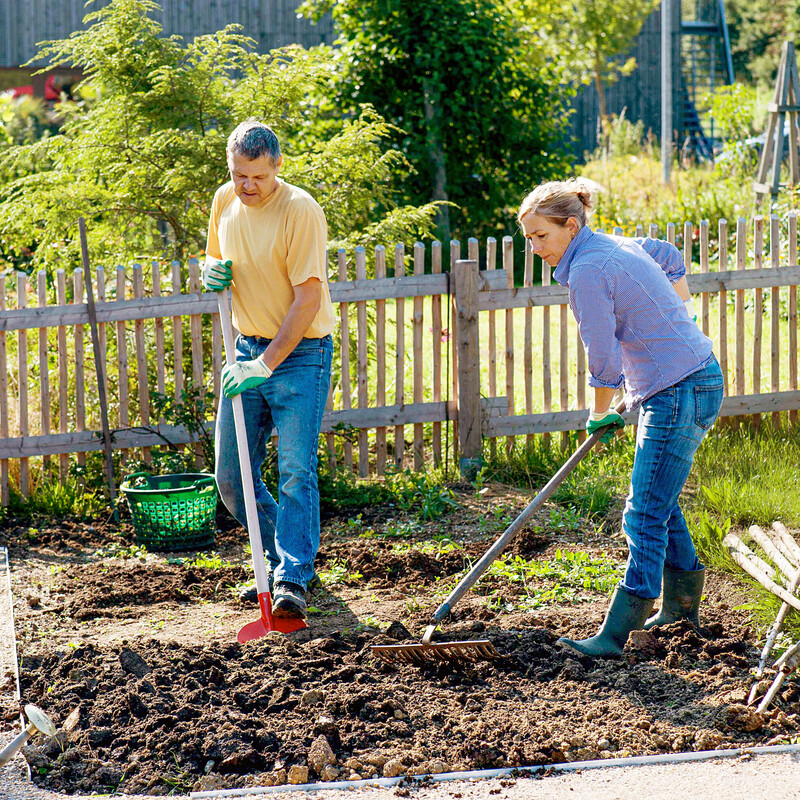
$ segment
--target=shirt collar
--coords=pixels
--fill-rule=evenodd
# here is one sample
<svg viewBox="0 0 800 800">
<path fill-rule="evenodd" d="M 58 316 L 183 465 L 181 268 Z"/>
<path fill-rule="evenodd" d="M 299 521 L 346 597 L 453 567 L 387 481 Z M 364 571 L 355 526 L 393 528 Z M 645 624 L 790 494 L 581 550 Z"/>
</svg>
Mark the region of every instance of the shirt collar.
<svg viewBox="0 0 800 800">
<path fill-rule="evenodd" d="M 564 286 L 568 285 L 569 271 L 570 265 L 576 254 L 579 247 L 587 240 L 594 235 L 592 230 L 585 224 L 573 238 L 553 272 L 553 277 L 559 284 Z"/>
</svg>

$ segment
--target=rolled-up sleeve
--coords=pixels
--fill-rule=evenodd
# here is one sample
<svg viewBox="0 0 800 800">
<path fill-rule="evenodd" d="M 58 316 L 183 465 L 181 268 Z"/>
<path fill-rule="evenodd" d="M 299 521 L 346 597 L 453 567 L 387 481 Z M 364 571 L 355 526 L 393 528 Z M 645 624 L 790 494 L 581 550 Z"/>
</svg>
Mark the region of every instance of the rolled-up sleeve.
<svg viewBox="0 0 800 800">
<path fill-rule="evenodd" d="M 645 251 L 662 269 L 671 283 L 675 283 L 687 273 L 681 252 L 673 245 L 665 240 L 638 237 L 633 240 L 642 247 Z"/>
<path fill-rule="evenodd" d="M 600 270 L 589 266 L 571 271 L 569 285 L 571 307 L 578 323 L 579 331 L 587 356 L 588 367 L 590 372 L 589 385 L 595 387 L 618 388 L 623 382 L 621 347 L 616 337 L 616 322 L 613 301 L 607 279 Z"/>
</svg>

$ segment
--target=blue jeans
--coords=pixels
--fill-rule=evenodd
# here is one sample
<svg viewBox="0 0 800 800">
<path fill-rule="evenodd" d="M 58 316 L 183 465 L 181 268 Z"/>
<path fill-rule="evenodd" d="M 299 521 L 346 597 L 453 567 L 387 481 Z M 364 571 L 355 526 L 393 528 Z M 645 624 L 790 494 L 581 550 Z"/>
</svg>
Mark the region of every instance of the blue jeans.
<svg viewBox="0 0 800 800">
<path fill-rule="evenodd" d="M 639 412 L 635 457 L 630 486 L 622 522 L 629 549 L 626 571 L 621 586 L 628 592 L 644 599 L 657 598 L 660 593 L 664 565 L 679 570 L 697 570 L 701 568 L 687 525 L 678 503 L 679 497 L 689 474 L 695 453 L 704 436 L 717 418 L 723 397 L 723 379 L 719 365 L 713 355 L 711 362 L 675 385 L 664 390 L 644 401 Z"/>
<path fill-rule="evenodd" d="M 317 455 L 320 429 L 329 390 L 333 347 L 331 336 L 318 339 L 304 338 L 266 382 L 241 393 L 262 545 L 275 582 L 288 581 L 306 587 L 312 576 L 320 538 L 319 495 L 317 480 Z M 224 504 L 241 525 L 247 526 L 231 399 L 220 398 L 216 427 L 215 448 L 215 469 L 217 484 Z M 261 468 L 273 427 L 277 429 L 279 482 L 277 504 L 261 478 Z M 236 344 L 236 361 L 254 359 L 263 353 L 270 341 L 266 338 L 239 335 Z"/>
</svg>

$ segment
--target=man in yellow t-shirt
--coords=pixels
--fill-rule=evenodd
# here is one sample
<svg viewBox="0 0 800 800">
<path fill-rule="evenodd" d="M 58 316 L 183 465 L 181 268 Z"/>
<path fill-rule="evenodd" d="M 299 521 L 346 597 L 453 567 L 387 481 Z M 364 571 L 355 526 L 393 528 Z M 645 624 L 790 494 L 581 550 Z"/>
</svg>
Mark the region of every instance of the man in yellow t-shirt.
<svg viewBox="0 0 800 800">
<path fill-rule="evenodd" d="M 274 616 L 305 617 L 306 611 L 305 591 L 314 577 L 314 561 L 319 545 L 319 496 L 316 471 L 319 434 L 330 383 L 333 317 L 326 272 L 327 223 L 322 209 L 308 193 L 278 178 L 282 157 L 278 140 L 269 126 L 251 118 L 240 124 L 227 139 L 227 163 L 232 179 L 216 191 L 210 216 L 203 284 L 208 291 L 219 291 L 231 286 L 233 323 L 240 332 L 236 342 L 236 363 L 224 369 L 216 429 L 216 479 L 223 502 L 241 524 L 247 525 L 241 482 L 231 398 L 241 393 L 254 481 L 261 537 L 269 567 Z M 279 482 L 277 503 L 260 476 L 273 426 L 277 429 Z"/>
</svg>

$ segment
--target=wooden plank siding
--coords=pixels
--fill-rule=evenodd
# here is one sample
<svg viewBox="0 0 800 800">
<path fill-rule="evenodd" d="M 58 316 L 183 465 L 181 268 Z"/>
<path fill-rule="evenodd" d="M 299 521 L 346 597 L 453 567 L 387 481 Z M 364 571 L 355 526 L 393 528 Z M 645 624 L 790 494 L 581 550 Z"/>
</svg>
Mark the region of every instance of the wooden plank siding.
<svg viewBox="0 0 800 800">
<path fill-rule="evenodd" d="M 335 383 L 323 425 L 331 461 L 363 476 L 395 467 L 421 469 L 429 462 L 455 464 L 467 441 L 476 453 L 476 419 L 483 439 L 506 437 L 506 447 L 523 446 L 535 436 L 583 429 L 585 419 L 587 368 L 573 317 L 567 311 L 568 291 L 542 270 L 542 282 L 534 281 L 534 260 L 506 236 L 500 252 L 495 239 L 484 240 L 490 257 L 482 260 L 478 240 L 469 240 L 469 260 L 459 263 L 459 273 L 470 287 L 455 306 L 459 278 L 454 269 L 461 247 L 451 242 L 448 270 L 441 244 L 391 245 L 331 254 L 336 280 L 329 284 L 339 323 L 335 332 Z M 54 286 L 46 287 L 40 276 L 13 275 L 0 286 L 0 484 L 0 495 L 7 504 L 10 489 L 25 494 L 45 458 L 66 475 L 71 455 L 103 449 L 94 397 L 97 383 L 86 327 L 89 318 L 82 285 L 58 270 Z M 214 395 L 218 386 L 219 352 L 216 296 L 201 290 L 195 264 L 98 269 L 97 318 L 103 333 L 114 447 L 138 458 L 167 439 L 175 444 L 190 442 L 188 433 L 150 412 L 150 394 L 156 391 L 173 396 L 192 381 Z M 724 416 L 734 418 L 767 414 L 777 423 L 796 423 L 800 402 L 797 375 L 797 224 L 793 215 L 786 221 L 770 218 L 768 254 L 746 245 L 756 229 L 754 221 L 719 226 L 726 238 L 715 257 L 708 225 L 699 225 L 699 263 L 687 263 L 689 288 L 725 371 Z M 757 293 L 767 297 L 761 347 L 751 321 Z M 50 342 L 50 370 L 43 369 L 43 346 Z M 86 387 L 85 404 L 76 384 Z M 515 268 L 522 285 L 513 282 Z M 394 263 L 387 271 L 387 253 Z"/>
<path fill-rule="evenodd" d="M 335 37 L 332 21 L 327 14 L 316 26 L 304 18 L 298 19 L 296 11 L 301 0 L 160 0 L 161 10 L 153 13 L 151 17 L 161 24 L 165 35 L 178 35 L 189 41 L 197 36 L 216 32 L 233 23 L 243 26 L 242 33 L 255 41 L 257 52 L 265 53 L 275 48 L 291 44 L 299 44 L 305 47 L 332 42 Z M 65 38 L 84 27 L 83 20 L 87 13 L 98 10 L 108 4 L 108 0 L 96 0 L 87 10 L 84 0 L 0 0 L 0 68 L 20 68 L 38 53 L 37 42 Z M 38 67 L 46 62 L 33 62 Z"/>
</svg>

